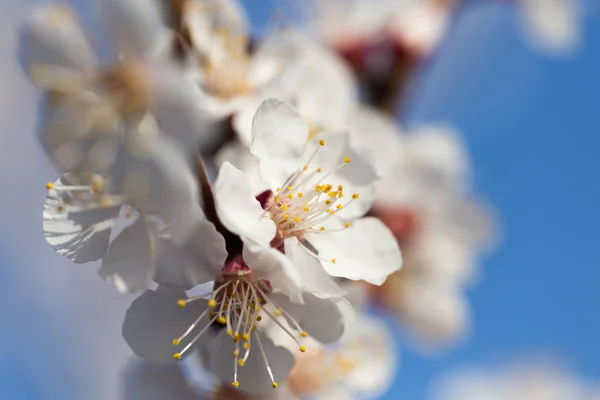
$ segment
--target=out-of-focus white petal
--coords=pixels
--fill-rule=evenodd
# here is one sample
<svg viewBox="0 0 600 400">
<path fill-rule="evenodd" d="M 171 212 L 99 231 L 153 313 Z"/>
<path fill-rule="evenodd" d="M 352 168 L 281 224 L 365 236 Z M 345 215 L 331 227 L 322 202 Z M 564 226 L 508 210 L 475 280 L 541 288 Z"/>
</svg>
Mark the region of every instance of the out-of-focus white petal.
<svg viewBox="0 0 600 400">
<path fill-rule="evenodd" d="M 302 286 L 305 291 L 324 298 L 339 298 L 343 297 L 347 294 L 327 273 L 323 268 L 319 260 L 311 256 L 304 250 L 300 246 L 296 238 L 291 238 L 285 241 L 285 255 L 290 259 L 302 282 Z"/>
<path fill-rule="evenodd" d="M 142 291 L 148 287 L 155 271 L 155 253 L 154 244 L 147 224 L 144 215 L 140 214 L 135 222 L 123 230 L 112 242 L 107 252 L 102 261 L 102 265 L 98 273 L 103 279 L 112 281 L 120 292 L 125 293 L 130 293 Z"/>
<path fill-rule="evenodd" d="M 268 217 L 252 191 L 252 187 L 246 176 L 231 164 L 226 162 L 222 165 L 214 186 L 214 191 L 219 219 L 228 230 L 240 236 L 245 240 L 267 247 L 275 235 L 276 229 L 274 222 Z"/>
<path fill-rule="evenodd" d="M 106 33 L 111 37 L 116 48 L 119 56 L 125 60 L 139 59 L 147 55 L 151 49 L 155 46 L 160 37 L 161 33 L 164 33 L 160 18 L 159 9 L 155 3 L 144 0 L 100 0 L 96 2 Z"/>
<path fill-rule="evenodd" d="M 163 240 L 159 242 L 160 252 L 154 281 L 162 285 L 176 287 L 187 290 L 204 283 L 216 280 L 220 275 L 221 270 L 227 257 L 224 238 L 216 229 L 212 223 L 206 220 L 200 220 L 195 225 L 185 242 L 179 246 L 174 245 L 170 240 Z"/>
<path fill-rule="evenodd" d="M 274 99 L 270 99 L 263 102 L 257 110 L 253 120 L 251 150 L 260 160 L 260 170 L 264 180 L 274 186 L 280 184 L 300 166 L 302 161 L 300 157 L 304 154 L 304 150 L 309 131 L 309 127 L 287 103 Z"/>
<path fill-rule="evenodd" d="M 307 234 L 307 240 L 319 251 L 319 256 L 326 260 L 331 260 L 335 259 L 335 263 L 331 261 L 323 261 L 323 266 L 330 275 L 355 280 L 362 280 L 379 286 L 384 282 L 388 275 L 400 269 L 402 265 L 402 257 L 396 239 L 385 225 L 379 219 L 369 217 L 353 221 L 348 229 L 332 232 L 323 231 L 317 234 Z"/>
<path fill-rule="evenodd" d="M 66 80 L 72 79 L 79 73 L 86 72 L 93 68 L 96 62 L 95 55 L 73 11 L 69 6 L 62 4 L 55 4 L 41 7 L 35 10 L 29 19 L 25 22 L 22 32 L 20 52 L 23 58 L 24 67 L 34 83 L 44 87 L 47 80 L 43 77 L 44 70 L 51 73 L 51 68 L 56 67 L 53 71 L 61 76 Z M 56 79 L 58 75 L 52 75 Z"/>
<path fill-rule="evenodd" d="M 310 293 L 305 292 L 303 296 L 303 304 L 292 303 L 287 297 L 281 294 L 273 294 L 270 298 L 278 307 L 289 313 L 308 335 L 323 344 L 331 343 L 339 339 L 344 332 L 345 322 L 344 317 L 337 304 L 336 300 L 320 298 Z"/>
<path fill-rule="evenodd" d="M 111 229 L 119 212 L 120 206 L 83 210 L 77 210 L 69 211 L 69 207 L 65 204 L 59 191 L 51 189 L 44 204 L 43 219 L 44 236 L 48 242 L 58 253 L 67 257 L 73 262 L 82 263 L 98 260 L 104 256 L 108 247 Z M 74 184 L 69 174 L 64 174 L 56 181 L 55 186 Z"/>
<path fill-rule="evenodd" d="M 203 399 L 199 395 L 187 381 L 183 372 L 178 366 L 174 365 L 163 366 L 144 361 L 134 360 L 125 372 L 124 381 L 124 400 L 163 400 L 167 399 L 182 400 L 198 400 Z"/>
<path fill-rule="evenodd" d="M 258 164 L 258 158 L 251 153 L 247 147 L 238 141 L 234 141 L 223 146 L 215 156 L 215 162 L 219 167 L 226 162 L 228 162 L 241 171 L 247 176 L 251 183 L 253 190 L 252 192 L 258 194 L 271 189 L 267 183 L 262 181 L 259 171 Z"/>
<path fill-rule="evenodd" d="M 245 244 L 243 251 L 243 257 L 246 262 L 258 279 L 264 279 L 270 281 L 273 287 L 279 290 L 294 302 L 299 303 L 303 303 L 302 292 L 302 281 L 298 270 L 294 266 L 291 260 L 278 250 L 273 248 L 254 245 L 250 244 Z"/>
<path fill-rule="evenodd" d="M 239 389 L 251 395 L 261 394 L 272 390 L 272 383 L 267 370 L 267 365 L 262 355 L 261 348 L 264 350 L 264 354 L 276 381 L 281 384 L 286 380 L 294 364 L 294 357 L 286 348 L 277 346 L 259 331 L 252 333 L 252 349 L 244 367 L 237 367 L 238 372 Z M 223 329 L 220 334 L 209 344 L 210 351 L 209 356 L 208 369 L 216 375 L 223 382 L 233 382 L 235 365 L 237 366 L 237 360 L 230 356 L 234 352 L 235 344 Z"/>
<path fill-rule="evenodd" d="M 147 290 L 132 303 L 126 314 L 122 329 L 123 336 L 135 354 L 154 363 L 165 365 L 174 361 L 173 354 L 178 350 L 172 345 L 173 340 L 186 331 L 191 325 L 207 308 L 207 301 L 197 301 L 189 302 L 183 309 L 178 306 L 177 301 L 188 298 L 183 290 L 160 287 L 155 290 Z M 206 317 L 197 323 L 204 325 L 209 323 L 208 312 Z"/>
</svg>

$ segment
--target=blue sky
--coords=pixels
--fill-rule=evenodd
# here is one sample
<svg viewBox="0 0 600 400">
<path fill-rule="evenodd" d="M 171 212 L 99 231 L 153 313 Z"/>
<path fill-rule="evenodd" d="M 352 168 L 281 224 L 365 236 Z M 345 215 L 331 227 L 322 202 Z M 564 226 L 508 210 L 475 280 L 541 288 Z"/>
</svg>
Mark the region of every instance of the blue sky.
<svg viewBox="0 0 600 400">
<path fill-rule="evenodd" d="M 421 75 L 407 104 L 405 119 L 410 123 L 448 121 L 457 126 L 465 136 L 474 161 L 476 189 L 494 204 L 502 218 L 504 238 L 501 248 L 483 263 L 482 281 L 468 294 L 474 313 L 474 329 L 472 337 L 456 349 L 438 357 L 424 358 L 400 343 L 402 364 L 397 381 L 386 399 L 426 400 L 431 380 L 447 371 L 467 364 L 486 365 L 531 355 L 549 354 L 564 362 L 579 374 L 600 381 L 600 319 L 597 306 L 600 302 L 600 236 L 597 231 L 600 224 L 600 187 L 598 173 L 600 166 L 600 22 L 597 15 L 586 19 L 584 51 L 577 58 L 562 60 L 549 58 L 524 46 L 516 29 L 514 11 L 498 3 L 470 7 L 459 18 L 440 54 Z M 71 360 L 61 356 L 69 321 L 68 312 L 44 315 L 42 304 L 22 304 L 19 293 L 13 292 L 17 282 L 13 268 L 23 267 L 9 237 L 1 247 L 4 265 L 0 270 L 0 307 L 3 323 L 0 351 L 0 397 L 21 399 L 70 398 L 69 387 L 88 385 L 62 367 Z M 268 19 L 269 12 L 262 1 L 247 0 L 252 17 L 260 24 Z M 118 327 L 107 327 L 107 334 L 118 336 Z M 34 235 L 36 243 L 44 240 Z M 80 272 L 93 275 L 93 270 Z"/>
<path fill-rule="evenodd" d="M 402 366 L 395 384 L 385 399 L 426 400 L 432 378 L 458 367 L 473 364 L 483 366 L 531 356 L 550 355 L 585 377 L 600 379 L 600 316 L 597 310 L 600 303 L 600 254 L 599 250 L 600 202 L 600 21 L 594 16 L 586 18 L 584 51 L 569 59 L 551 58 L 524 45 L 517 27 L 515 10 L 501 2 L 480 2 L 466 9 L 459 17 L 440 53 L 419 77 L 409 98 L 404 117 L 407 123 L 449 121 L 464 133 L 474 162 L 476 190 L 493 203 L 502 217 L 503 241 L 499 250 L 482 263 L 482 280 L 469 294 L 474 316 L 473 336 L 459 347 L 441 356 L 425 358 L 405 347 L 401 350 Z M 265 13 L 250 6 L 251 11 L 257 20 L 264 19 Z"/>
</svg>

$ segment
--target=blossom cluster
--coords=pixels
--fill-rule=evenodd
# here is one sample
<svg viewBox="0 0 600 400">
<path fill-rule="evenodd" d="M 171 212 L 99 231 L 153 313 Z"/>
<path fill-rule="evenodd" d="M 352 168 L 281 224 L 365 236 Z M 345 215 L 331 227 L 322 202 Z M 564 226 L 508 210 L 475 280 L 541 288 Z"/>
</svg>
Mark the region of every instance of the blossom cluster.
<svg viewBox="0 0 600 400">
<path fill-rule="evenodd" d="M 126 314 L 121 333 L 134 353 L 148 360 L 132 372 L 132 398 L 150 398 L 164 388 L 173 387 L 179 397 L 199 396 L 174 363 L 191 355 L 214 380 L 209 395 L 225 399 L 278 398 L 375 396 L 389 386 L 396 362 L 387 327 L 364 311 L 368 302 L 392 311 L 421 344 L 452 344 L 468 327 L 468 308 L 462 291 L 475 281 L 477 255 L 493 241 L 494 224 L 490 212 L 473 193 L 468 155 L 458 133 L 446 124 L 404 128 L 390 115 L 414 65 L 433 52 L 458 1 L 381 2 L 368 13 L 360 12 L 361 2 L 322 1 L 314 4 L 313 24 L 274 30 L 259 38 L 252 36 L 247 15 L 235 0 L 102 0 L 92 14 L 95 23 L 83 22 L 67 4 L 39 6 L 23 24 L 20 39 L 20 57 L 25 74 L 42 93 L 37 133 L 40 145 L 60 175 L 47 185 L 48 192 L 43 209 L 43 234 L 53 249 L 75 263 L 100 262 L 99 277 L 114 284 L 119 293 L 139 293 Z M 373 70 L 368 59 L 378 52 L 390 54 L 394 68 Z M 357 27 L 340 35 L 338 18 Z M 407 60 L 402 74 L 388 73 Z"/>
</svg>

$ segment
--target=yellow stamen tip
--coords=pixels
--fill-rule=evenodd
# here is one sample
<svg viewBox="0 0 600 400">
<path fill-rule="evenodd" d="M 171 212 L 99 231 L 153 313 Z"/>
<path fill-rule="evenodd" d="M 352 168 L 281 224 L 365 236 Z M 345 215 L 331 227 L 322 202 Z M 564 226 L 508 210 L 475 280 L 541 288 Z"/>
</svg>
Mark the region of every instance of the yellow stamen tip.
<svg viewBox="0 0 600 400">
<path fill-rule="evenodd" d="M 247 342 L 243 344 L 244 349 L 247 350 L 248 350 L 249 346 L 249 343 Z"/>
<path fill-rule="evenodd" d="M 345 229 L 346 228 L 350 227 L 350 223 L 349 222 L 345 222 L 344 225 Z"/>
<path fill-rule="evenodd" d="M 276 309 L 274 312 L 275 315 L 277 316 L 281 316 L 282 314 L 281 310 L 280 309 Z"/>
<path fill-rule="evenodd" d="M 290 191 L 292 190 L 292 186 L 287 186 L 287 190 Z"/>
<path fill-rule="evenodd" d="M 278 388 L 278 386 L 279 386 L 277 382 L 273 382 L 272 385 L 273 388 Z"/>
<path fill-rule="evenodd" d="M 50 182 L 49 181 L 46 185 L 47 190 L 52 190 L 54 187 L 54 183 Z"/>
<path fill-rule="evenodd" d="M 226 332 L 227 335 L 229 336 L 233 336 L 233 333 L 231 329 L 228 329 Z"/>
<path fill-rule="evenodd" d="M 340 204 L 339 204 L 335 207 L 338 209 L 342 209 L 344 207 Z"/>
<path fill-rule="evenodd" d="M 237 389 L 239 387 L 239 383 L 238 381 L 234 381 L 233 383 L 232 381 L 232 386 Z"/>
<path fill-rule="evenodd" d="M 302 352 L 306 352 L 307 350 L 306 346 L 302 345 L 303 346 L 300 346 L 299 350 Z"/>
<path fill-rule="evenodd" d="M 177 303 L 180 308 L 184 308 L 186 306 L 186 302 L 183 300 L 178 300 L 178 302 Z"/>
<path fill-rule="evenodd" d="M 319 145 L 322 146 L 324 146 L 325 142 L 323 139 L 320 139 L 319 141 Z"/>
<path fill-rule="evenodd" d="M 300 219 L 297 215 L 295 218 L 294 216 L 294 220 L 296 223 L 300 222 Z"/>
<path fill-rule="evenodd" d="M 330 261 L 334 264 L 337 262 L 336 258 L 334 258 Z"/>
<path fill-rule="evenodd" d="M 217 321 L 219 324 L 224 325 L 226 324 L 226 318 L 222 316 L 218 318 Z"/>
<path fill-rule="evenodd" d="M 287 197 L 290 199 L 294 198 L 293 197 L 292 193 L 288 193 Z"/>
<path fill-rule="evenodd" d="M 281 209 L 282 211 L 286 211 L 288 207 L 286 204 L 282 204 Z"/>
<path fill-rule="evenodd" d="M 354 199 L 358 199 L 359 197 L 359 195 L 355 193 L 355 194 L 352 195 L 353 200 Z"/>
<path fill-rule="evenodd" d="M 283 221 L 288 221 L 289 219 L 289 215 L 285 214 L 287 215 L 284 215 L 283 219 L 285 220 Z"/>
<path fill-rule="evenodd" d="M 319 230 L 324 231 L 325 229 L 325 227 L 320 227 Z"/>
<path fill-rule="evenodd" d="M 180 340 L 179 339 L 175 339 L 172 341 L 173 345 L 178 346 L 180 344 Z"/>
<path fill-rule="evenodd" d="M 341 191 L 343 190 L 343 185 L 339 184 L 341 185 L 338 185 L 338 190 Z"/>
<path fill-rule="evenodd" d="M 350 161 L 350 158 L 346 157 L 343 159 L 344 163 L 350 163 L 351 159 Z"/>
<path fill-rule="evenodd" d="M 250 339 L 249 334 L 246 334 L 246 333 L 242 335 L 242 339 L 246 341 L 248 341 Z"/>
<path fill-rule="evenodd" d="M 257 330 L 257 326 L 255 325 L 253 325 L 251 331 L 251 332 L 255 332 Z"/>
<path fill-rule="evenodd" d="M 180 360 L 181 358 L 181 354 L 179 353 L 175 353 L 173 356 L 174 359 L 176 360 Z"/>
<path fill-rule="evenodd" d="M 308 169 L 308 165 L 304 165 L 303 167 L 303 171 L 306 171 Z"/>
<path fill-rule="evenodd" d="M 323 171 L 322 170 L 321 168 L 317 168 L 317 172 L 319 173 Z"/>
<path fill-rule="evenodd" d="M 239 355 L 239 350 L 237 349 L 235 350 L 234 350 L 233 354 L 236 359 Z"/>
<path fill-rule="evenodd" d="M 298 198 L 302 198 L 303 197 L 303 193 L 302 192 L 298 192 L 297 194 Z"/>
<path fill-rule="evenodd" d="M 282 189 L 279 187 L 277 187 L 276 190 L 278 192 Z"/>
<path fill-rule="evenodd" d="M 299 334 L 303 337 L 308 337 L 308 333 L 305 331 L 303 331 Z"/>
<path fill-rule="evenodd" d="M 262 316 L 260 315 L 256 317 L 256 321 L 259 322 L 262 320 Z"/>
<path fill-rule="evenodd" d="M 212 299 L 210 299 L 208 303 L 208 305 L 210 308 L 214 308 L 218 305 L 217 304 L 216 300 Z"/>
<path fill-rule="evenodd" d="M 239 359 L 238 361 L 238 365 L 242 367 L 245 365 L 245 361 L 243 359 Z"/>
<path fill-rule="evenodd" d="M 304 211 L 307 212 L 309 212 L 310 208 L 309 210 L 309 207 L 304 207 Z"/>
</svg>

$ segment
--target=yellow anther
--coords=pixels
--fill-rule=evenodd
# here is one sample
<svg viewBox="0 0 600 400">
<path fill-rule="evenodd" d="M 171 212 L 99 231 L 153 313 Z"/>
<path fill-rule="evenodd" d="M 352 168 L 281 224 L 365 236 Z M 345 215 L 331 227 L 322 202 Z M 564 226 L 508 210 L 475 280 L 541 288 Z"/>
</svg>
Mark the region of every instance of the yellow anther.
<svg viewBox="0 0 600 400">
<path fill-rule="evenodd" d="M 238 365 L 242 367 L 245 365 L 245 361 L 242 359 L 238 359 Z"/>
<path fill-rule="evenodd" d="M 279 187 L 278 187 L 276 188 L 276 192 L 278 192 L 282 189 Z"/>
<path fill-rule="evenodd" d="M 177 303 L 180 308 L 184 308 L 186 306 L 186 302 L 183 300 L 178 300 L 178 302 Z"/>
<path fill-rule="evenodd" d="M 277 382 L 273 382 L 272 384 L 272 388 L 278 388 L 278 386 L 279 386 Z"/>
<path fill-rule="evenodd" d="M 95 192 L 101 192 L 104 188 L 104 181 L 102 180 L 94 180 L 91 185 L 92 191 Z"/>
<path fill-rule="evenodd" d="M 323 226 L 319 228 L 320 231 L 324 231 L 325 230 L 325 226 L 324 228 Z"/>
<path fill-rule="evenodd" d="M 233 336 L 235 342 L 236 340 L 236 342 L 239 341 L 240 337 L 240 334 L 236 332 Z"/>
<path fill-rule="evenodd" d="M 47 190 L 51 190 L 54 189 L 54 185 L 55 187 L 54 183 L 50 182 L 49 181 L 46 185 Z"/>
<path fill-rule="evenodd" d="M 354 199 L 358 199 L 359 197 L 359 195 L 355 193 L 355 194 L 352 195 L 353 200 Z"/>
<path fill-rule="evenodd" d="M 327 205 L 331 204 L 331 201 L 330 200 L 326 200 L 323 202 Z"/>
<path fill-rule="evenodd" d="M 322 146 L 324 146 L 325 142 L 323 139 L 320 139 L 319 141 L 319 145 Z"/>
<path fill-rule="evenodd" d="M 306 171 L 308 169 L 308 165 L 304 165 L 303 167 L 303 171 Z"/>
<path fill-rule="evenodd" d="M 303 209 L 305 212 L 309 212 L 310 208 L 309 210 L 309 207 L 305 206 L 307 207 L 303 207 L 305 208 Z"/>
<path fill-rule="evenodd" d="M 278 308 L 274 311 L 275 316 L 279 316 L 278 317 L 282 315 L 282 311 Z"/>
<path fill-rule="evenodd" d="M 218 305 L 217 304 L 216 300 L 212 299 L 210 299 L 208 303 L 208 305 L 210 308 L 214 308 Z"/>
<path fill-rule="evenodd" d="M 294 198 L 293 197 L 293 194 L 292 193 L 288 193 L 287 197 L 290 199 Z"/>
<path fill-rule="evenodd" d="M 298 198 L 302 198 L 303 197 L 303 193 L 302 192 L 298 192 L 297 194 Z"/>
<path fill-rule="evenodd" d="M 291 186 L 287 186 L 287 190 L 290 191 L 291 191 L 293 187 Z"/>
<path fill-rule="evenodd" d="M 307 348 L 305 347 L 307 346 L 301 345 L 299 349 L 301 352 L 306 352 Z"/>
<path fill-rule="evenodd" d="M 327 212 L 331 215 L 334 215 L 336 213 L 332 210 L 328 210 Z"/>
<path fill-rule="evenodd" d="M 344 163 L 348 164 L 346 163 L 350 163 L 350 161 L 351 161 L 349 157 L 346 157 L 343 159 Z"/>
<path fill-rule="evenodd" d="M 339 210 L 343 208 L 344 207 L 340 204 L 339 204 L 335 207 Z"/>
<path fill-rule="evenodd" d="M 350 227 L 350 223 L 349 222 L 345 222 L 344 225 L 345 229 L 346 228 Z"/>
<path fill-rule="evenodd" d="M 278 202 L 280 199 L 280 197 L 279 196 L 275 196 L 274 198 L 274 202 Z"/>
<path fill-rule="evenodd" d="M 250 345 L 248 344 L 250 343 L 246 342 L 243 344 L 243 346 L 245 350 L 248 350 Z"/>
<path fill-rule="evenodd" d="M 305 331 L 303 331 L 299 334 L 303 337 L 308 337 L 308 333 Z"/>
<path fill-rule="evenodd" d="M 237 389 L 239 386 L 239 381 L 234 381 L 233 383 L 232 381 L 232 386 Z"/>
<path fill-rule="evenodd" d="M 211 318 L 215 316 L 216 314 L 215 313 L 211 311 L 209 314 L 209 315 Z"/>
<path fill-rule="evenodd" d="M 300 222 L 300 218 L 297 216 L 296 216 L 293 218 L 296 223 Z"/>
<path fill-rule="evenodd" d="M 334 264 L 336 264 L 337 261 L 336 258 L 334 258 L 330 261 Z"/>
<path fill-rule="evenodd" d="M 239 349 L 235 349 L 233 352 L 233 355 L 236 359 L 239 355 L 239 351 L 240 353 Z"/>
<path fill-rule="evenodd" d="M 259 322 L 262 320 L 262 316 L 260 315 L 259 314 L 256 318 L 256 321 Z"/>
<path fill-rule="evenodd" d="M 339 184 L 341 185 L 337 185 L 339 186 L 337 187 L 339 191 L 342 191 L 343 189 L 343 185 Z"/>
<path fill-rule="evenodd" d="M 324 191 L 327 192 L 329 192 L 332 188 L 333 186 L 331 184 L 327 184 Z"/>
<path fill-rule="evenodd" d="M 282 204 L 281 209 L 282 211 L 286 211 L 288 208 L 289 207 L 285 204 Z"/>
<path fill-rule="evenodd" d="M 289 219 L 289 215 L 287 214 L 285 214 L 283 218 L 284 221 L 288 221 Z"/>
<path fill-rule="evenodd" d="M 242 335 L 242 339 L 246 341 L 250 340 L 250 338 L 249 334 L 245 333 Z"/>
<path fill-rule="evenodd" d="M 180 344 L 180 340 L 178 339 L 174 339 L 172 342 L 173 345 L 178 346 Z"/>
<path fill-rule="evenodd" d="M 328 194 L 329 197 L 337 197 L 338 192 L 332 191 L 331 190 Z"/>
<path fill-rule="evenodd" d="M 251 329 L 251 332 L 255 332 L 257 330 L 257 326 L 255 325 L 253 325 Z"/>
<path fill-rule="evenodd" d="M 315 170 L 319 173 L 323 171 L 322 170 L 321 168 L 317 168 L 317 170 Z"/>
<path fill-rule="evenodd" d="M 231 329 L 227 329 L 226 334 L 229 336 L 233 336 L 233 331 Z"/>
<path fill-rule="evenodd" d="M 175 353 L 173 356 L 174 359 L 176 360 L 180 360 L 181 356 L 181 354 L 179 353 Z"/>
<path fill-rule="evenodd" d="M 226 323 L 226 318 L 222 316 L 220 316 L 217 320 L 218 323 L 222 325 L 225 325 Z"/>
</svg>

